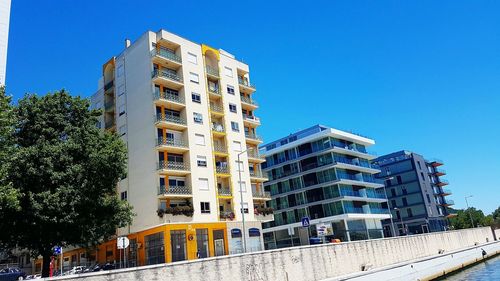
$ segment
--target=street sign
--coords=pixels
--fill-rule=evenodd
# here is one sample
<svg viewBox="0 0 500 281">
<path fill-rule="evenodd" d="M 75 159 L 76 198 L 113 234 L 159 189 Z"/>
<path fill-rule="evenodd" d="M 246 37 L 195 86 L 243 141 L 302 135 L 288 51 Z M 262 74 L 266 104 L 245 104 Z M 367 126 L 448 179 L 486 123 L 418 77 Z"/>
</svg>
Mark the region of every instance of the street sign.
<svg viewBox="0 0 500 281">
<path fill-rule="evenodd" d="M 327 235 L 328 230 L 327 229 L 327 225 L 322 223 L 321 224 L 317 224 L 316 227 L 317 232 L 317 236 L 323 236 Z"/>
<path fill-rule="evenodd" d="M 302 227 L 309 227 L 310 225 L 310 221 L 309 217 L 304 217 L 301 219 L 302 225 Z"/>
<path fill-rule="evenodd" d="M 128 238 L 126 237 L 118 237 L 117 240 L 117 248 L 120 249 L 125 249 L 129 246 L 130 242 Z"/>
<path fill-rule="evenodd" d="M 59 246 L 55 246 L 54 249 L 54 255 L 60 255 L 62 251 L 62 248 Z"/>
</svg>

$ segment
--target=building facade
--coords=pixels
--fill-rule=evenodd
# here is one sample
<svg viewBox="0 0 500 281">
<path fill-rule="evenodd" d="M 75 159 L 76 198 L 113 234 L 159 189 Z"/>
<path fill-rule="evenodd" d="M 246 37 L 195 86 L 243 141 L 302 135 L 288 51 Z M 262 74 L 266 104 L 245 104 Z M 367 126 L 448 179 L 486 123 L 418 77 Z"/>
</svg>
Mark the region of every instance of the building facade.
<svg viewBox="0 0 500 281">
<path fill-rule="evenodd" d="M 10 15 L 11 0 L 0 0 L 0 86 L 5 85 L 6 73 L 7 54 L 8 42 L 9 29 Z"/>
<path fill-rule="evenodd" d="M 438 168 L 444 164 L 441 160 L 427 160 L 422 156 L 413 152 L 407 151 L 400 151 L 382 156 L 374 160 L 374 164 L 380 166 L 381 172 L 375 176 L 384 181 L 389 205 L 392 213 L 395 232 L 396 235 L 414 234 L 441 231 L 445 230 L 448 225 L 446 218 L 453 215 L 448 212 L 448 207 L 455 204 L 448 196 L 452 194 L 449 189 L 444 188 L 449 182 L 441 177 L 447 173 L 442 169 Z M 393 227 L 390 221 L 386 220 L 384 223 L 384 230 L 387 235 L 391 236 Z"/>
<path fill-rule="evenodd" d="M 117 194 L 132 205 L 135 216 L 131 225 L 118 230 L 118 236 L 128 236 L 131 241 L 130 257 L 139 265 L 178 261 L 243 252 L 246 243 L 247 252 L 263 250 L 261 221 L 271 219 L 260 212 L 270 198 L 270 194 L 264 192 L 263 183 L 267 178 L 263 175 L 260 167 L 264 160 L 258 153 L 257 145 L 262 142 L 255 132 L 261 121 L 254 113 L 258 106 L 254 99 L 255 86 L 250 83 L 249 68 L 226 51 L 195 43 L 164 30 L 157 32 L 148 31 L 132 44 L 128 39 L 124 51 L 102 66 L 103 76 L 99 81 L 98 90 L 91 98 L 92 108 L 104 111 L 98 125 L 102 128 L 119 134 L 128 147 L 128 176 L 120 181 Z M 115 256 L 115 244 L 109 244 L 104 252 L 111 257 Z M 244 214 L 245 229 L 242 224 Z"/>
<path fill-rule="evenodd" d="M 371 139 L 354 134 L 319 125 L 317 125 L 262 146 L 260 151 L 266 158 L 263 168 L 269 179 L 264 188 L 271 193 L 272 200 L 267 203 L 274 209 L 274 221 L 264 223 L 264 239 L 266 249 L 278 248 L 299 245 L 306 245 L 318 238 L 317 225 L 326 228 L 327 239 L 339 239 L 343 241 L 349 241 L 383 237 L 382 220 L 390 218 L 382 183 L 373 176 L 381 171 L 372 166 L 369 161 L 375 158 L 365 148 L 376 143 Z M 310 227 L 302 227 L 302 218 L 309 218 Z"/>
</svg>

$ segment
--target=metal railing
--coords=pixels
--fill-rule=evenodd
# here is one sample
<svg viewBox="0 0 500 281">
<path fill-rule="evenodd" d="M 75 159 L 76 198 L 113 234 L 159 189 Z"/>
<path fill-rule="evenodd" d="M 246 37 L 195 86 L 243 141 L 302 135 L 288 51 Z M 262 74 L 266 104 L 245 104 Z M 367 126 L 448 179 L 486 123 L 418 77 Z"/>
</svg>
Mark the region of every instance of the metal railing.
<svg viewBox="0 0 500 281">
<path fill-rule="evenodd" d="M 216 166 L 216 173 L 221 174 L 229 174 L 229 168 L 226 166 Z"/>
<path fill-rule="evenodd" d="M 208 66 L 207 64 L 206 69 L 207 74 L 214 76 L 219 77 L 219 69 L 214 67 Z"/>
<path fill-rule="evenodd" d="M 183 96 L 164 92 L 154 92 L 153 95 L 155 100 L 165 100 L 174 102 L 182 104 L 185 104 L 185 101 Z"/>
<path fill-rule="evenodd" d="M 251 171 L 249 172 L 251 177 L 265 178 L 264 177 L 264 176 L 262 172 L 263 171 L 255 170 L 253 171 Z"/>
<path fill-rule="evenodd" d="M 251 115 L 243 114 L 243 118 L 246 120 L 254 122 L 260 123 L 260 118 L 256 117 L 257 116 Z"/>
<path fill-rule="evenodd" d="M 255 89 L 256 88 L 254 84 L 249 83 L 247 79 L 246 78 L 238 77 L 238 83 L 241 85 Z"/>
<path fill-rule="evenodd" d="M 164 78 L 178 82 L 181 82 L 182 84 L 182 79 L 179 75 L 175 73 L 170 71 L 158 70 L 154 70 L 152 74 L 152 76 L 153 78 L 160 77 Z"/>
<path fill-rule="evenodd" d="M 380 208 L 372 208 L 366 209 L 366 210 L 360 207 L 356 207 L 344 206 L 344 213 L 349 213 L 368 214 L 389 214 L 389 210 L 388 209 Z"/>
<path fill-rule="evenodd" d="M 214 112 L 217 112 L 222 113 L 223 111 L 223 106 L 221 104 L 215 103 L 210 103 L 210 110 Z"/>
<path fill-rule="evenodd" d="M 167 122 L 174 123 L 182 125 L 186 125 L 187 124 L 185 119 L 181 117 L 171 115 L 167 115 L 157 114 L 156 117 L 156 121 L 159 122 Z"/>
<path fill-rule="evenodd" d="M 163 185 L 158 187 L 158 195 L 192 195 L 192 190 L 190 186 L 167 186 Z"/>
<path fill-rule="evenodd" d="M 241 101 L 248 104 L 257 105 L 257 103 L 252 99 L 246 96 L 242 95 L 240 95 L 241 99 Z"/>
<path fill-rule="evenodd" d="M 248 153 L 248 157 L 251 158 L 260 159 L 264 159 L 265 161 L 265 157 L 261 155 L 257 152 L 255 150 L 252 150 L 247 152 Z"/>
<path fill-rule="evenodd" d="M 105 122 L 105 129 L 107 129 L 111 128 L 116 125 L 115 120 L 114 122 L 114 118 L 113 120 Z"/>
<path fill-rule="evenodd" d="M 230 189 L 228 188 L 218 188 L 218 195 L 227 196 L 231 196 L 232 194 Z"/>
<path fill-rule="evenodd" d="M 252 191 L 252 193 L 253 197 L 260 198 L 269 198 L 270 200 L 271 196 L 270 192 L 264 191 Z"/>
<path fill-rule="evenodd" d="M 214 144 L 213 146 L 213 150 L 216 152 L 227 153 L 227 148 L 223 145 L 218 144 Z"/>
<path fill-rule="evenodd" d="M 221 96 L 220 89 L 218 88 L 213 89 L 209 87 L 208 88 L 209 93 L 210 93 Z"/>
<path fill-rule="evenodd" d="M 158 56 L 162 57 L 167 59 L 178 63 L 182 63 L 182 58 L 174 53 L 170 51 L 165 50 L 165 49 L 160 48 L 158 49 L 153 50 L 152 54 Z"/>
<path fill-rule="evenodd" d="M 184 162 L 166 161 L 160 161 L 158 164 L 158 169 L 161 170 L 161 169 L 168 170 L 189 171 L 190 169 L 190 168 L 188 164 Z"/>
<path fill-rule="evenodd" d="M 110 89 L 114 86 L 114 80 L 111 81 L 107 83 L 106 84 L 104 87 L 104 91 L 106 91 Z"/>
<path fill-rule="evenodd" d="M 255 134 L 251 133 L 245 133 L 245 136 L 246 138 L 255 140 L 262 141 L 262 138 L 259 136 Z"/>
<path fill-rule="evenodd" d="M 158 139 L 157 137 L 157 146 L 161 146 L 163 145 L 176 147 L 180 147 L 187 148 L 188 146 L 186 142 L 180 139 L 159 137 Z"/>
<path fill-rule="evenodd" d="M 212 131 L 217 132 L 219 132 L 224 133 L 225 131 L 224 125 L 220 123 L 217 123 L 213 122 L 212 125 Z"/>
<path fill-rule="evenodd" d="M 114 108 L 115 106 L 114 100 L 112 101 L 105 102 L 104 107 L 106 111 L 108 111 Z"/>
</svg>

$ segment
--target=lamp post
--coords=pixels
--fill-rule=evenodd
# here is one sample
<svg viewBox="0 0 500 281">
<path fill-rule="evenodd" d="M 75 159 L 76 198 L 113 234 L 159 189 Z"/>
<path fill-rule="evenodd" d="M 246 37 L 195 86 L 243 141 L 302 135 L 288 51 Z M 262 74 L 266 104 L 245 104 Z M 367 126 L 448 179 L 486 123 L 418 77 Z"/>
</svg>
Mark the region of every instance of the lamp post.
<svg viewBox="0 0 500 281">
<path fill-rule="evenodd" d="M 400 218 L 404 234 L 405 235 L 407 235 L 406 228 L 404 224 L 404 222 L 402 214 L 400 209 L 396 207 L 393 209 L 397 212 L 399 212 L 400 216 Z"/>
<path fill-rule="evenodd" d="M 472 227 L 473 228 L 475 227 L 474 224 L 473 218 L 471 212 L 473 210 L 469 210 L 469 206 L 468 201 L 467 199 L 473 197 L 473 195 L 468 195 L 470 196 L 465 196 L 465 199 L 468 211 L 469 211 L 469 216 L 471 221 Z"/>
<path fill-rule="evenodd" d="M 253 150 L 253 147 L 250 148 L 245 150 L 237 154 L 238 164 L 239 183 L 240 195 L 240 203 L 242 219 L 242 222 L 243 250 L 245 254 L 247 251 L 246 237 L 245 218 L 243 204 L 243 193 L 242 189 L 241 172 L 242 167 L 241 166 L 240 156 L 250 150 Z"/>
<path fill-rule="evenodd" d="M 396 237 L 395 228 L 393 219 L 392 215 L 392 211 L 390 214 L 390 218 L 392 230 L 392 233 L 393 237 Z M 390 211 L 390 206 L 387 194 L 385 183 L 383 185 L 385 197 L 387 201 L 388 208 Z M 395 177 L 389 176 L 389 172 L 387 172 L 386 174 L 387 176 L 383 179 L 387 180 L 391 180 Z"/>
</svg>

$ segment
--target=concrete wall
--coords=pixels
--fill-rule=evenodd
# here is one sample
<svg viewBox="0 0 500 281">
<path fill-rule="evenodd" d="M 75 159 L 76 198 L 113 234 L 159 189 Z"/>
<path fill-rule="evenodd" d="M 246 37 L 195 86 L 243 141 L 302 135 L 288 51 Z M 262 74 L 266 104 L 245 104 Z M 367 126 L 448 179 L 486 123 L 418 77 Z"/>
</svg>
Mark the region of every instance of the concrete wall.
<svg viewBox="0 0 500 281">
<path fill-rule="evenodd" d="M 220 281 L 239 280 L 257 281 L 276 280 L 296 281 L 319 280 L 360 272 L 363 266 L 376 268 L 437 255 L 441 249 L 445 253 L 493 241 L 493 233 L 489 227 L 418 235 L 405 237 L 391 238 L 335 244 L 309 246 L 290 248 L 246 254 L 212 258 L 201 260 L 171 264 L 166 264 L 130 269 L 118 270 L 110 272 L 94 273 L 71 278 L 67 277 L 59 279 L 96 281 L 105 280 L 186 280 L 195 281 L 216 280 Z"/>
<path fill-rule="evenodd" d="M 495 229 L 494 231 L 496 239 L 497 240 L 499 240 L 500 242 L 500 229 Z"/>
</svg>

